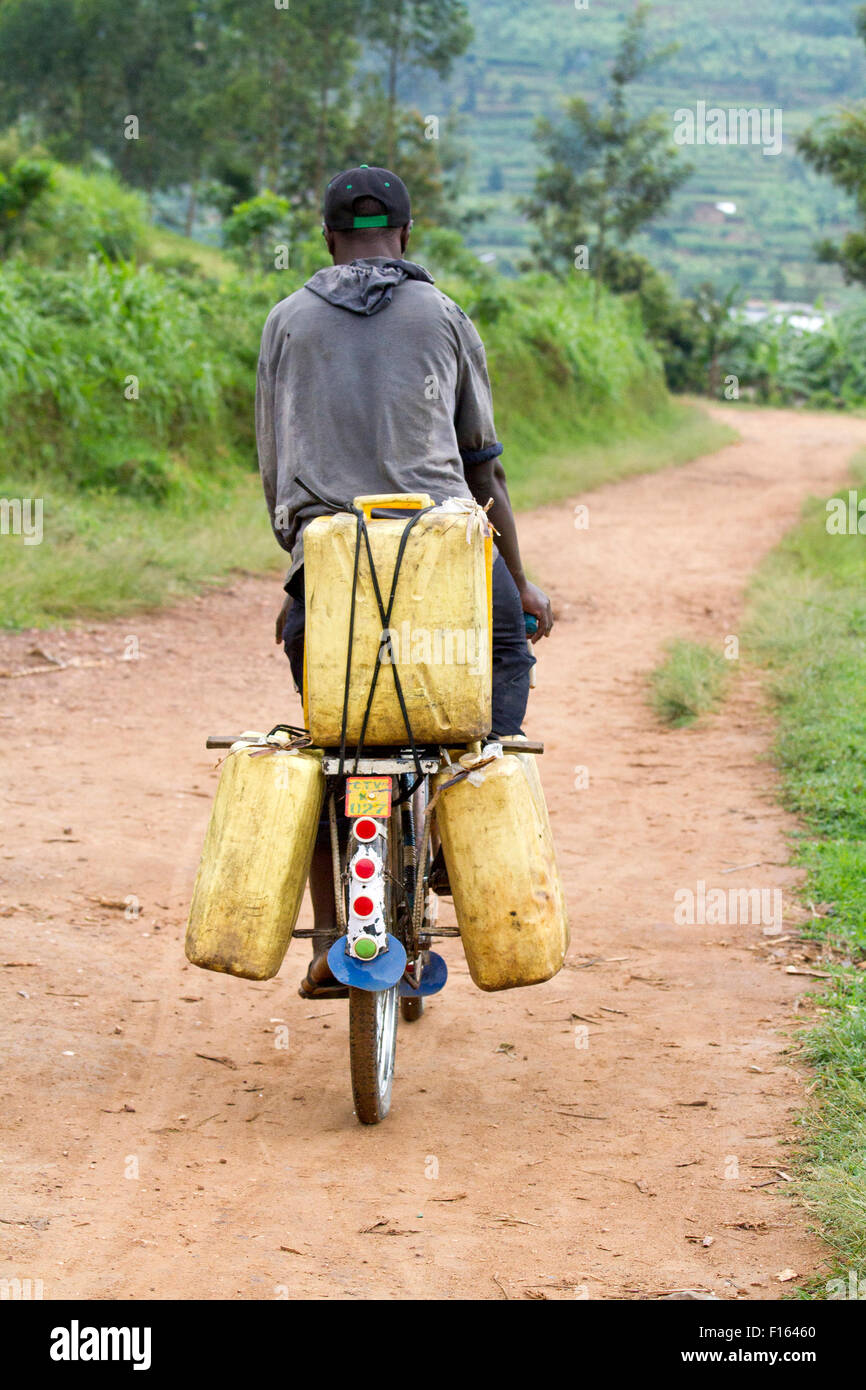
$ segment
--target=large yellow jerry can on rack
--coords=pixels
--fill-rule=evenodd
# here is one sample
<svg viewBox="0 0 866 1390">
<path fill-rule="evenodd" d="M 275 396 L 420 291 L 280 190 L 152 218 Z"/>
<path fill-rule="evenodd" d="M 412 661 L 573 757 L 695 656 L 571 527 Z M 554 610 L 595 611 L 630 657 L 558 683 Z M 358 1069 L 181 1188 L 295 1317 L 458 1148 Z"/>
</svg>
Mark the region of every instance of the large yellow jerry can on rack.
<svg viewBox="0 0 866 1390">
<path fill-rule="evenodd" d="M 464 511 L 447 509 L 459 504 L 446 503 L 421 517 L 410 532 L 401 564 L 390 626 L 392 648 L 414 737 L 419 742 L 433 743 L 470 741 L 489 733 L 491 714 L 492 538 L 482 510 L 469 501 Z M 345 688 L 357 523 L 350 513 L 314 519 L 304 531 L 305 602 L 306 606 L 304 698 L 305 720 L 314 744 L 329 748 L 340 744 Z M 357 745 L 382 637 L 382 622 L 373 587 L 366 547 L 362 539 L 355 607 L 346 742 Z M 408 518 L 369 518 L 373 508 L 417 510 L 434 504 L 428 495 L 400 495 L 355 498 L 366 514 L 372 554 L 383 602 L 387 606 L 399 545 Z M 388 661 L 381 666 L 364 740 L 365 745 L 406 744 L 407 734 Z"/>
<path fill-rule="evenodd" d="M 569 942 L 569 924 L 547 810 L 534 756 L 506 753 L 479 770 L 480 785 L 465 779 L 440 792 L 435 811 L 462 941 L 473 982 L 482 990 L 493 991 L 544 982 L 561 969 Z M 435 778 L 436 791 L 455 775 L 448 769 Z"/>
<path fill-rule="evenodd" d="M 200 967 L 255 980 L 271 979 L 279 971 L 295 926 L 311 862 L 325 787 L 320 755 L 309 751 L 290 751 L 261 744 L 236 744 L 223 763 L 192 899 L 185 944 L 187 959 Z"/>
</svg>

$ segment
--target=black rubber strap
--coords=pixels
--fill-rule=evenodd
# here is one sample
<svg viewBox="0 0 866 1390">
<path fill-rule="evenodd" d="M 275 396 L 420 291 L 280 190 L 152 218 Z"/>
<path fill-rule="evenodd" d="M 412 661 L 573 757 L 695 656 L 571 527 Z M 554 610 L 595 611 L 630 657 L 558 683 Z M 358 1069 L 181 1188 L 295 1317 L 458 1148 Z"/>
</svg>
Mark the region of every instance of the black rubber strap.
<svg viewBox="0 0 866 1390">
<path fill-rule="evenodd" d="M 356 598 L 359 570 L 361 527 L 359 523 L 356 530 L 356 534 L 348 640 L 344 695 L 341 726 L 339 776 L 343 776 L 347 736 L 348 710 L 349 703 L 354 633 Z M 355 770 L 357 771 L 357 757 Z"/>
<path fill-rule="evenodd" d="M 320 494 L 296 474 L 293 480 L 318 502 L 335 512 L 345 511 L 355 515 L 357 523 L 343 706 L 341 725 L 339 776 L 344 774 L 357 588 L 359 575 L 361 538 L 365 542 L 372 584 L 382 626 L 382 636 L 369 688 L 368 697 L 355 756 L 355 773 L 359 765 L 382 660 L 383 647 L 387 644 L 397 697 L 409 742 L 418 779 L 422 779 L 424 775 L 390 642 L 390 624 L 402 562 L 410 533 L 417 521 L 434 507 L 423 508 L 414 513 L 402 532 L 393 573 L 387 609 L 384 604 L 374 562 L 364 511 L 351 503 L 339 503 Z"/>
<path fill-rule="evenodd" d="M 356 754 L 356 771 L 361 754 L 382 661 L 383 648 L 387 645 L 391 658 L 390 663 L 397 696 L 418 777 L 423 778 L 423 772 L 399 676 L 390 643 L 390 625 L 396 594 L 397 585 L 404 555 L 411 531 L 420 518 L 434 508 L 428 507 L 416 512 L 403 529 L 394 568 L 387 610 L 383 603 L 374 564 L 366 521 L 362 513 L 358 528 L 363 531 L 374 589 L 382 625 L 382 636 L 370 687 Z"/>
<path fill-rule="evenodd" d="M 314 499 L 331 510 L 336 512 L 341 511 L 353 512 L 355 510 L 352 503 L 336 502 L 321 495 L 308 485 L 299 475 L 295 475 L 293 481 L 305 490 Z"/>
</svg>

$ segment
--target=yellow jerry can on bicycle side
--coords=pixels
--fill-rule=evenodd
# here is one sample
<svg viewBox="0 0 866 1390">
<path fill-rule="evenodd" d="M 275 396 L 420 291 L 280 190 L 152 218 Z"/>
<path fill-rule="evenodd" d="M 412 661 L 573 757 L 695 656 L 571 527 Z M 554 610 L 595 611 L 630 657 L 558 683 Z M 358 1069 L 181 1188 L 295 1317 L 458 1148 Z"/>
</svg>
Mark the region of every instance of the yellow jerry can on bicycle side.
<svg viewBox="0 0 866 1390">
<path fill-rule="evenodd" d="M 505 753 L 449 787 L 455 768 L 438 773 L 433 790 L 439 792 L 435 811 L 462 941 L 471 977 L 481 990 L 494 991 L 545 982 L 561 969 L 569 943 L 569 923 L 546 805 L 534 755 Z"/>
<path fill-rule="evenodd" d="M 296 923 L 312 857 L 325 786 L 320 754 L 307 750 L 288 750 L 263 741 L 235 744 L 223 763 L 193 894 L 185 942 L 186 957 L 196 966 L 259 981 L 271 978 L 279 971 Z"/>
<path fill-rule="evenodd" d="M 346 728 L 348 745 L 358 744 L 374 671 L 379 668 L 364 739 L 365 746 L 406 744 L 408 737 L 391 666 L 397 669 L 414 740 L 425 743 L 459 742 L 483 737 L 491 727 L 492 535 L 482 509 L 469 499 L 452 499 L 421 516 L 409 532 L 399 568 L 394 604 L 388 625 L 390 647 L 383 645 L 383 621 L 375 594 L 366 545 L 361 541 L 353 616 L 352 598 L 358 523 L 354 514 L 342 513 L 313 520 L 304 531 L 305 602 L 306 606 L 304 695 L 305 721 L 315 745 L 334 748 L 341 740 L 351 624 L 351 662 Z M 428 495 L 356 497 L 355 502 L 365 513 L 376 577 L 386 612 L 403 533 L 410 518 L 372 518 L 373 509 L 416 510 L 434 505 Z"/>
</svg>

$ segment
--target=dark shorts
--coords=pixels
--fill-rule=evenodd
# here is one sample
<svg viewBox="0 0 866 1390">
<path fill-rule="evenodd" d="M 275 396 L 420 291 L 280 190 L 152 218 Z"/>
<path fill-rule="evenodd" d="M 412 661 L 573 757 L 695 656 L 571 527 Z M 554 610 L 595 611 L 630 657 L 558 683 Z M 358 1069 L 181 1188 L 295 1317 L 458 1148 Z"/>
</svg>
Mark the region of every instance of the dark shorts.
<svg viewBox="0 0 866 1390">
<path fill-rule="evenodd" d="M 497 554 L 492 571 L 492 731 L 501 735 L 513 735 L 521 732 L 528 700 L 530 672 L 536 660 L 528 649 L 523 611 L 517 587 L 502 556 Z M 292 586 L 295 601 L 284 626 L 283 639 L 297 690 L 302 686 L 305 613 L 301 570 L 294 576 Z"/>
</svg>

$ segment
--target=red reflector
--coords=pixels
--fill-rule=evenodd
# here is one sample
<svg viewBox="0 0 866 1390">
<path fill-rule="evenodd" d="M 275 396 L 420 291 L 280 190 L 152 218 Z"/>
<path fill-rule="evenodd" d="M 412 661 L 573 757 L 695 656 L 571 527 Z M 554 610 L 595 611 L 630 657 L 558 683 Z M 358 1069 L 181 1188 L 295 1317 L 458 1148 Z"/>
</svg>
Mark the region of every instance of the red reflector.
<svg viewBox="0 0 866 1390">
<path fill-rule="evenodd" d="M 379 827 L 376 822 L 368 817 L 362 817 L 357 820 L 353 827 L 354 833 L 357 838 L 362 841 L 369 841 L 375 838 L 379 833 Z"/>
<path fill-rule="evenodd" d="M 372 899 L 366 895 L 360 895 L 354 899 L 352 906 L 353 911 L 360 917 L 368 917 L 372 915 L 374 910 L 374 904 Z"/>
<path fill-rule="evenodd" d="M 368 858 L 361 858 L 356 861 L 354 865 L 354 872 L 357 878 L 365 881 L 370 879 L 374 876 L 376 868 L 374 861 Z"/>
</svg>

